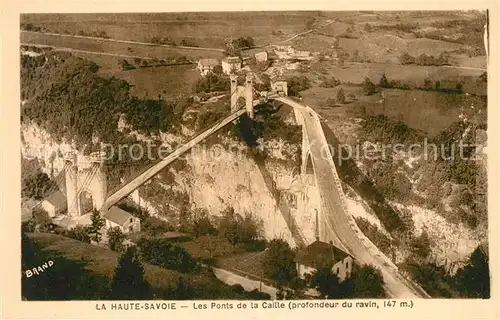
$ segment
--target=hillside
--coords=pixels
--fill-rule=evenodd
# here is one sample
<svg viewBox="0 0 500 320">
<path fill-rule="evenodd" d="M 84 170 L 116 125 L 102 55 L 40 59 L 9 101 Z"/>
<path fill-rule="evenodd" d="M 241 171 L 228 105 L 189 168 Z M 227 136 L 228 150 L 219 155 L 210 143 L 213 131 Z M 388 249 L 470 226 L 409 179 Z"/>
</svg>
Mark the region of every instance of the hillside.
<svg viewBox="0 0 500 320">
<path fill-rule="evenodd" d="M 61 300 L 86 299 L 90 298 L 97 299 L 103 299 L 102 293 L 106 292 L 107 283 L 111 280 L 118 260 L 119 254 L 111 250 L 53 234 L 39 233 L 33 233 L 27 235 L 41 251 L 34 250 L 35 254 L 33 259 L 29 252 L 23 252 L 23 258 L 30 262 L 27 267 L 37 266 L 49 260 L 54 261 L 54 267 L 48 269 L 39 276 L 35 275 L 29 278 L 23 277 L 23 295 L 29 300 L 37 300 L 54 299 L 56 293 Z M 234 298 L 245 299 L 245 295 L 235 292 L 228 286 L 221 282 L 214 276 L 207 273 L 195 274 L 188 274 L 162 268 L 147 263 L 143 263 L 145 274 L 145 279 L 150 283 L 157 298 L 167 297 L 166 295 L 175 293 L 180 280 L 190 290 L 189 299 L 223 299 Z M 76 282 L 74 278 L 79 276 L 96 280 L 87 284 L 89 289 L 101 290 L 101 294 L 92 292 L 78 287 L 78 283 L 85 285 L 85 283 Z M 67 292 L 60 292 L 61 286 L 66 286 Z"/>
</svg>

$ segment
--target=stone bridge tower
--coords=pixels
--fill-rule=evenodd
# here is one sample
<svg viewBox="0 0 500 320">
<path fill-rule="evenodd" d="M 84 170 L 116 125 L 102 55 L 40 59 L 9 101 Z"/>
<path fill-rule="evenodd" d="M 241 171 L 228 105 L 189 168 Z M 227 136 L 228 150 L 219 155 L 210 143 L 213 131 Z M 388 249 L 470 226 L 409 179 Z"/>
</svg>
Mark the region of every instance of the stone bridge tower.
<svg viewBox="0 0 500 320">
<path fill-rule="evenodd" d="M 253 99 L 253 75 L 247 72 L 244 86 L 238 86 L 237 81 L 238 75 L 230 75 L 230 79 L 231 89 L 230 91 L 231 95 L 231 111 L 232 113 L 238 110 L 238 99 L 241 97 L 245 98 L 245 105 L 247 112 L 248 116 L 252 119 L 254 118 Z"/>
<path fill-rule="evenodd" d="M 71 152 L 65 155 L 65 160 L 68 165 L 66 171 L 66 191 L 68 215 L 74 216 L 86 215 L 91 208 L 83 206 L 85 200 L 92 200 L 92 209 L 105 210 L 104 205 L 107 195 L 107 179 L 104 166 L 104 155 L 99 152 L 92 153 L 90 156 L 84 156 L 81 161 L 76 153 Z"/>
</svg>

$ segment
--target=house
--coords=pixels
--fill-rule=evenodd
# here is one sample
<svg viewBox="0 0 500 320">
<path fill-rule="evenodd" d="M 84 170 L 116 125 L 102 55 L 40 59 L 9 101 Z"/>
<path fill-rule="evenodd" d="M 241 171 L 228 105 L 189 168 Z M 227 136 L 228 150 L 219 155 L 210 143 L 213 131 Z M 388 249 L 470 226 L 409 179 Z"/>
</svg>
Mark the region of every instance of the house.
<svg viewBox="0 0 500 320">
<path fill-rule="evenodd" d="M 128 211 L 123 210 L 116 206 L 112 206 L 114 207 L 109 208 L 104 216 L 105 220 L 105 225 L 106 229 L 117 227 L 119 227 L 123 233 L 138 232 L 140 231 L 140 219 L 131 215 Z"/>
<path fill-rule="evenodd" d="M 224 73 L 230 75 L 228 74 L 233 74 L 237 72 L 241 69 L 241 59 L 238 57 L 228 57 L 222 60 L 222 68 Z"/>
<path fill-rule="evenodd" d="M 219 60 L 210 58 L 211 59 L 203 59 L 199 60 L 197 67 L 197 68 L 200 72 L 202 76 L 204 76 L 210 72 L 213 72 L 215 67 L 220 65 L 220 64 Z"/>
<path fill-rule="evenodd" d="M 49 217 L 55 217 L 55 216 L 60 214 L 67 210 L 67 202 L 66 195 L 62 192 L 58 190 L 47 197 L 40 203 L 40 206 L 48 213 Z"/>
<path fill-rule="evenodd" d="M 300 278 L 304 279 L 307 274 L 311 274 L 317 270 L 317 266 L 322 265 L 332 265 L 332 272 L 337 275 L 340 281 L 342 281 L 350 277 L 354 261 L 352 256 L 330 243 L 322 242 L 317 240 L 297 253 L 295 260 L 297 271 Z"/>
<path fill-rule="evenodd" d="M 260 52 L 255 54 L 255 58 L 257 62 L 266 62 L 268 59 L 268 53 L 264 51 L 262 52 Z"/>
<path fill-rule="evenodd" d="M 280 95 L 286 96 L 288 95 L 287 86 L 287 82 L 283 80 L 276 80 L 278 81 L 273 81 L 271 84 L 271 88 L 272 92 L 277 94 Z"/>
</svg>

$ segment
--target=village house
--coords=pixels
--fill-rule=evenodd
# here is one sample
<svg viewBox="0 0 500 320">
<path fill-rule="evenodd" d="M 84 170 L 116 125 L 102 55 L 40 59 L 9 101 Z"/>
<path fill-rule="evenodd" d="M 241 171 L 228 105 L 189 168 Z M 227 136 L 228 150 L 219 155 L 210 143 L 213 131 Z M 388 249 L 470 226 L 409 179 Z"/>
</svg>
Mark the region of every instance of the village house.
<svg viewBox="0 0 500 320">
<path fill-rule="evenodd" d="M 228 75 L 233 74 L 239 71 L 240 71 L 241 67 L 242 67 L 241 60 L 239 57 L 228 57 L 222 60 L 222 68 L 224 73 Z"/>
<path fill-rule="evenodd" d="M 268 59 L 268 53 L 264 51 L 262 52 L 260 52 L 255 54 L 255 58 L 258 63 L 266 62 Z"/>
<path fill-rule="evenodd" d="M 279 95 L 287 96 L 288 95 L 287 86 L 287 82 L 284 80 L 277 80 L 272 82 L 271 83 L 271 91 Z"/>
<path fill-rule="evenodd" d="M 213 72 L 215 67 L 220 65 L 220 64 L 219 60 L 210 58 L 208 59 L 203 59 L 199 60 L 197 67 L 201 74 L 203 76 L 207 75 L 209 72 Z"/>
<path fill-rule="evenodd" d="M 104 216 L 105 220 L 105 225 L 106 229 L 117 227 L 119 227 L 122 232 L 125 233 L 140 232 L 140 219 L 132 215 L 128 212 L 123 210 L 116 206 L 113 206 L 108 210 Z"/>
<path fill-rule="evenodd" d="M 350 277 L 354 261 L 352 256 L 330 243 L 322 242 L 317 240 L 297 253 L 295 260 L 297 271 L 300 278 L 304 279 L 307 274 L 311 274 L 317 270 L 318 266 L 325 265 L 332 265 L 332 273 L 338 276 L 339 280 L 342 281 Z"/>
<path fill-rule="evenodd" d="M 67 207 L 67 204 L 66 195 L 62 192 L 58 190 L 47 197 L 40 203 L 40 205 L 43 209 L 43 210 L 47 212 L 49 217 L 54 217 L 57 215 L 61 214 L 66 211 Z"/>
</svg>

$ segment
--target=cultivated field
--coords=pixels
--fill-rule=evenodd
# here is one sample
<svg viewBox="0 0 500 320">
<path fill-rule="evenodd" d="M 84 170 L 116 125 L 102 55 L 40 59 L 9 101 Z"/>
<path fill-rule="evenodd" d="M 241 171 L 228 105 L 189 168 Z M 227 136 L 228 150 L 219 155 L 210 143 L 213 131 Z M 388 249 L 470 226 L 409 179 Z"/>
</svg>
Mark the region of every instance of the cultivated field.
<svg viewBox="0 0 500 320">
<path fill-rule="evenodd" d="M 76 34 L 80 31 L 88 33 L 95 31 L 104 31 L 109 37 L 124 40 L 146 41 L 153 37 L 171 37 L 174 41 L 179 42 L 183 39 L 193 41 L 198 45 L 204 47 L 223 47 L 230 39 L 245 36 L 253 36 L 257 44 L 260 45 L 285 39 L 287 34 L 293 34 L 305 30 L 307 20 L 315 13 L 301 12 L 233 12 L 229 14 L 221 12 L 217 13 L 147 13 L 117 14 L 84 14 L 66 15 L 50 14 L 22 15 L 21 22 L 29 22 L 53 32 L 55 31 Z M 282 32 L 283 36 L 278 35 L 278 31 Z"/>
</svg>

